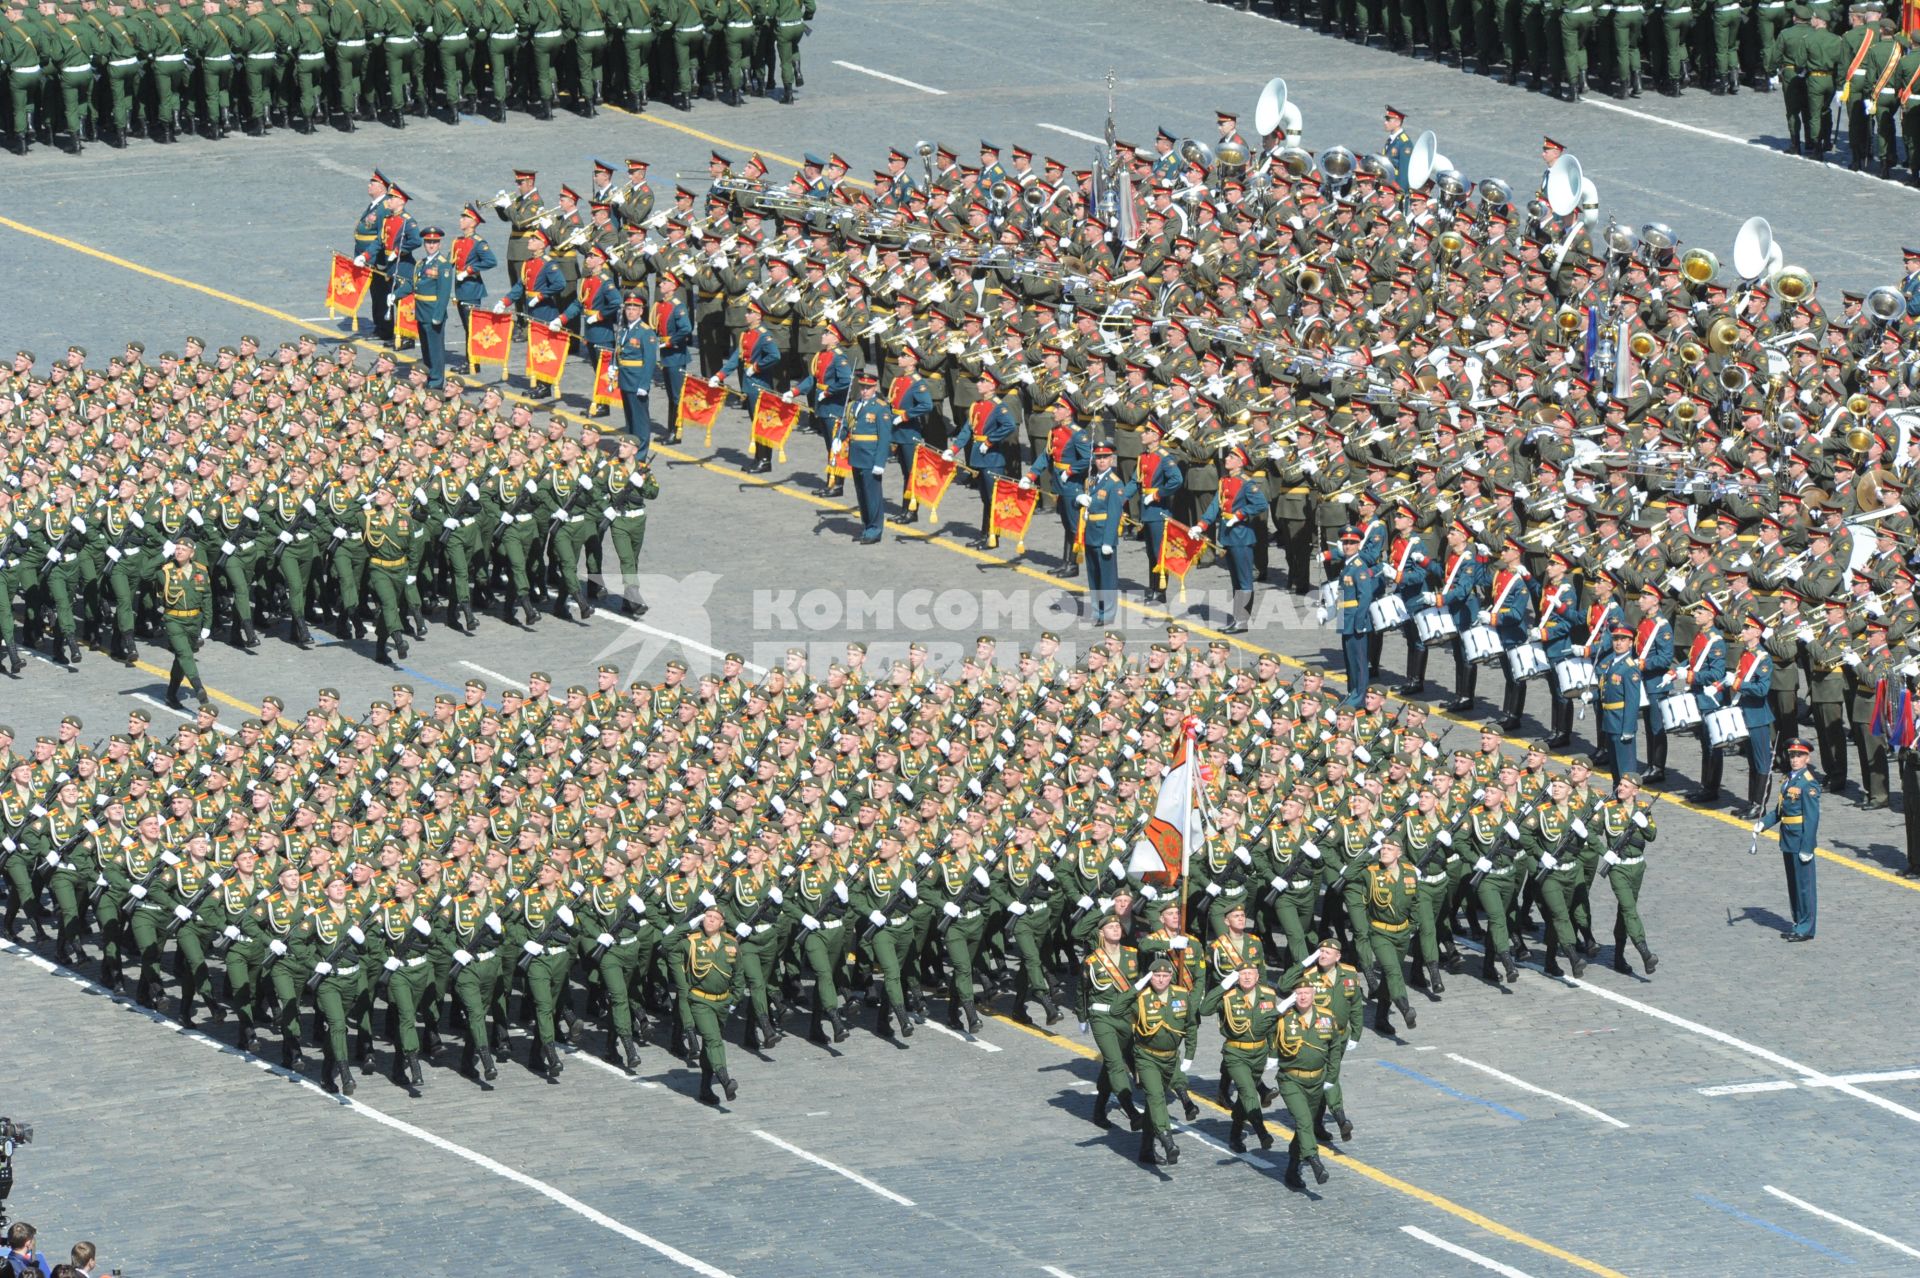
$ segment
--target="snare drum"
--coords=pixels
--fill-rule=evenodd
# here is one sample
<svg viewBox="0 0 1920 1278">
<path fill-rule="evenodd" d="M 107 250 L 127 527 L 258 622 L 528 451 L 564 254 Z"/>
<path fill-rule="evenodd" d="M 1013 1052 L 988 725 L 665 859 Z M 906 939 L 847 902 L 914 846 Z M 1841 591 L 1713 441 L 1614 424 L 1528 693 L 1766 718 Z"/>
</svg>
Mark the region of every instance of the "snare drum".
<svg viewBox="0 0 1920 1278">
<path fill-rule="evenodd" d="M 1432 647 L 1456 635 L 1457 631 L 1456 621 L 1448 610 L 1436 607 L 1424 610 L 1414 615 L 1413 620 L 1418 640 L 1422 647 Z"/>
<path fill-rule="evenodd" d="M 1577 657 L 1564 660 L 1554 665 L 1554 672 L 1561 694 L 1569 697 L 1577 693 L 1589 690 L 1596 686 L 1597 678 L 1593 662 Z"/>
<path fill-rule="evenodd" d="M 1499 635 L 1489 626 L 1478 625 L 1459 633 L 1465 659 L 1472 665 L 1483 665 L 1499 659 L 1503 650 Z"/>
<path fill-rule="evenodd" d="M 1657 706 L 1661 733 L 1670 733 L 1698 725 L 1701 721 L 1701 716 L 1693 694 L 1684 692 L 1662 698 Z"/>
<path fill-rule="evenodd" d="M 1370 617 L 1373 630 L 1382 633 L 1395 629 L 1407 622 L 1408 614 L 1404 601 L 1399 595 L 1386 595 L 1374 601 L 1370 606 Z"/>
<path fill-rule="evenodd" d="M 1705 717 L 1705 727 L 1709 748 L 1724 753 L 1736 752 L 1744 748 L 1749 735 L 1743 712 L 1738 707 L 1728 707 L 1713 711 Z"/>
<path fill-rule="evenodd" d="M 1509 675 L 1515 682 L 1523 682 L 1545 675 L 1549 669 L 1549 664 L 1543 647 L 1534 641 L 1516 646 L 1506 652 Z"/>
</svg>

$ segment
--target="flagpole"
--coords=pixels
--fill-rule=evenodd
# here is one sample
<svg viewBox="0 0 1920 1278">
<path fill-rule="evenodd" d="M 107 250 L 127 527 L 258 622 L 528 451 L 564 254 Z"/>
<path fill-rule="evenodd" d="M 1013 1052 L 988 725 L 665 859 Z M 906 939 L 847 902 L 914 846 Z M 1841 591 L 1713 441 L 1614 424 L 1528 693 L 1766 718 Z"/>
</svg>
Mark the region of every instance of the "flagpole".
<svg viewBox="0 0 1920 1278">
<path fill-rule="evenodd" d="M 1183 815 L 1181 834 L 1181 864 L 1177 890 L 1179 907 L 1179 936 L 1188 936 L 1187 919 L 1188 881 L 1191 858 L 1190 835 L 1193 812 L 1200 811 L 1202 818 L 1202 834 L 1203 848 L 1207 833 L 1207 824 L 1203 807 L 1200 801 L 1200 779 L 1197 755 L 1197 722 L 1189 718 L 1183 725 L 1183 765 L 1188 767 L 1188 799 L 1187 810 Z"/>
</svg>

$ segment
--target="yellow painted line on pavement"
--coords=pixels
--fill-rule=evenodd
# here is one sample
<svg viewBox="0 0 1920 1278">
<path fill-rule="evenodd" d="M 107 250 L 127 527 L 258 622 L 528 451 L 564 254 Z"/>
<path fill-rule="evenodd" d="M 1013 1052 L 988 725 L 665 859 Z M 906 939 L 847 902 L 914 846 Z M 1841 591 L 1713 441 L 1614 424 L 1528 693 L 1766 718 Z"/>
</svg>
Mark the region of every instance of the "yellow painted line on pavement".
<svg viewBox="0 0 1920 1278">
<path fill-rule="evenodd" d="M 215 700 L 236 709 L 246 712 L 250 717 L 258 714 L 260 707 L 256 704 L 250 704 L 207 683 L 203 678 L 202 682 L 211 697 Z M 172 674 L 169 669 L 162 668 L 143 660 L 137 660 L 134 664 L 135 668 L 157 677 L 163 681 L 168 680 Z"/>
<path fill-rule="evenodd" d="M 1321 1146 L 1328 1158 L 1394 1191 L 1414 1198 L 1506 1240 L 1526 1247 L 1603 1278 L 1626 1278 L 1619 1271 L 1507 1226 L 1441 1195 L 1413 1184 L 1330 1147 Z M 1100 1060 L 1099 1052 L 1077 1041 L 999 1014 L 991 1014 L 990 1019 L 1060 1047 L 1085 1059 Z M 1190 1092 L 1196 1103 L 1224 1115 L 1231 1116 L 1231 1110 L 1202 1094 Z M 1291 1137 L 1293 1129 L 1277 1118 L 1269 1118 L 1271 1122 Z"/>
<path fill-rule="evenodd" d="M 721 146 L 751 154 L 756 154 L 799 168 L 804 162 L 800 159 L 762 148 L 757 148 L 748 143 L 711 134 L 684 124 L 649 113 L 629 111 L 620 107 L 602 102 L 602 109 L 618 113 L 651 125 L 671 130 L 706 142 L 715 146 Z M 873 190 L 872 183 L 849 177 L 842 179 L 845 183 L 869 190 Z"/>
<path fill-rule="evenodd" d="M 0 226 L 173 286 L 178 287 L 318 333 L 340 339 L 339 329 L 306 321 L 288 312 L 156 269 L 0 215 Z M 1085 593 L 1087 587 L 1079 582 L 1059 579 L 1028 565 L 986 554 L 944 534 L 891 522 L 887 525 L 898 536 L 911 537 L 979 562 L 995 562 L 1065 593 Z M 1250 654 L 1274 656 L 1282 665 L 1297 669 L 1310 668 L 1305 661 L 1123 597 L 1118 605 L 1145 618 L 1182 622 L 1196 636 L 1220 640 Z M 1907 891 L 1920 892 L 1920 880 L 1909 880 L 1880 867 L 1821 847 L 1816 854 L 1827 861 Z M 563 419 L 598 428 L 601 422 L 545 402 L 525 399 L 503 383 L 474 383 L 494 386 L 512 400 L 546 408 Z M 654 450 L 676 460 L 696 464 L 718 475 L 741 478 L 738 470 L 684 451 L 657 444 Z M 785 483 L 763 485 L 790 497 L 843 513 L 854 508 Z M 644 115 L 633 116 L 719 145 L 751 151 L 749 144 L 700 132 L 690 127 Z M 1725 812 L 1693 806 L 1668 796 L 1677 807 L 1745 833 L 1749 825 Z M 1477 728 L 1477 722 L 1428 706 L 1429 715 L 1445 722 Z M 412 354 L 392 352 L 398 362 L 414 362 Z M 772 152 L 762 152 L 787 164 L 799 162 Z M 1563 766 L 1573 760 L 1571 755 L 1553 755 Z M 1510 745 L 1524 745 L 1520 738 L 1502 737 Z M 1327 678 L 1342 682 L 1341 674 L 1326 670 Z"/>
</svg>

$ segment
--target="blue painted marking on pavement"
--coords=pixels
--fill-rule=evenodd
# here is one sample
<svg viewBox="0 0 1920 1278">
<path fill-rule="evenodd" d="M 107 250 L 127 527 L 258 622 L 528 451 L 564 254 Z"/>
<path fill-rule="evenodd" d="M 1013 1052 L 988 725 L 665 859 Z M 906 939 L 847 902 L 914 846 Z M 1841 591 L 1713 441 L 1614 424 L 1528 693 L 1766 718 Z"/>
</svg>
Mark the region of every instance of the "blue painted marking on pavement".
<svg viewBox="0 0 1920 1278">
<path fill-rule="evenodd" d="M 1696 1199 L 1744 1223 L 1762 1228 L 1845 1264 L 1857 1263 L 1854 1258 L 1758 1216 L 1753 1215 L 1704 1193 L 1694 1193 Z"/>
<path fill-rule="evenodd" d="M 1375 1060 L 1376 1064 L 1417 1081 L 1454 1098 L 1478 1105 L 1519 1122 L 1528 1121 L 1524 1114 L 1498 1103 L 1462 1092 L 1438 1080 L 1395 1063 L 1383 1060 Z"/>
<path fill-rule="evenodd" d="M 413 668 L 405 666 L 397 666 L 400 671 L 415 678 L 443 689 L 458 693 L 464 693 L 463 685 L 446 682 Z"/>
</svg>

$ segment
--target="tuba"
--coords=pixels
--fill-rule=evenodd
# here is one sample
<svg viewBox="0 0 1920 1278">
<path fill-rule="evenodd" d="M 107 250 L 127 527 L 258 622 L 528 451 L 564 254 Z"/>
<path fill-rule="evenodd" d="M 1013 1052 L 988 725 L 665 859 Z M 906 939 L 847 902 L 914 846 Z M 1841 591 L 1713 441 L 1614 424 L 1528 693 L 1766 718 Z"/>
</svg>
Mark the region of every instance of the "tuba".
<svg viewBox="0 0 1920 1278">
<path fill-rule="evenodd" d="M 1689 339 L 1681 343 L 1676 353 L 1681 362 L 1687 365 L 1698 365 L 1705 357 L 1707 351 L 1697 342 Z"/>
<path fill-rule="evenodd" d="M 1571 306 L 1564 306 L 1555 315 L 1555 324 L 1558 331 L 1564 335 L 1570 335 L 1577 331 L 1581 325 L 1580 313 Z"/>
<path fill-rule="evenodd" d="M 1656 343 L 1650 334 L 1643 331 L 1636 331 L 1630 337 L 1628 342 L 1629 350 L 1636 359 L 1644 360 L 1650 356 L 1656 347 Z"/>
<path fill-rule="evenodd" d="M 1303 148 L 1290 145 L 1280 149 L 1277 156 L 1278 161 L 1290 176 L 1297 178 L 1303 177 L 1312 172 L 1314 167 L 1313 156 Z"/>
<path fill-rule="evenodd" d="M 1787 266 L 1782 268 L 1773 281 L 1773 290 L 1787 302 L 1796 303 L 1812 299 L 1816 288 L 1816 283 L 1805 269 L 1797 266 Z"/>
<path fill-rule="evenodd" d="M 1729 363 L 1721 368 L 1717 376 L 1718 383 L 1722 391 L 1729 397 L 1737 397 L 1745 393 L 1751 384 L 1751 378 L 1746 369 L 1737 364 Z"/>
<path fill-rule="evenodd" d="M 1496 178 L 1487 178 L 1478 183 L 1478 192 L 1480 203 L 1483 209 L 1490 211 L 1506 208 L 1511 204 L 1511 187 L 1503 180 Z"/>
<path fill-rule="evenodd" d="M 1685 426 L 1691 425 L 1697 417 L 1699 410 L 1697 405 L 1693 400 L 1689 399 L 1680 402 L 1673 410 L 1673 416 L 1676 423 Z"/>
<path fill-rule="evenodd" d="M 1846 447 L 1854 454 L 1864 454 L 1874 442 L 1874 436 L 1868 424 L 1868 416 L 1872 410 L 1872 402 L 1866 395 L 1856 392 L 1845 401 L 1845 409 L 1850 419 L 1845 435 Z"/>
<path fill-rule="evenodd" d="M 1698 286 L 1704 286 L 1712 282 L 1719 270 L 1718 258 L 1710 251 L 1699 248 L 1691 248 L 1682 256 L 1681 269 L 1684 278 L 1691 284 Z"/>
<path fill-rule="evenodd" d="M 1883 326 L 1893 324 L 1905 316 L 1906 308 L 1904 297 L 1897 289 L 1889 286 L 1879 286 L 1870 291 L 1865 300 L 1865 309 L 1874 322 Z"/>
<path fill-rule="evenodd" d="M 1722 315 L 1714 318 L 1708 327 L 1706 335 L 1707 347 L 1716 355 L 1725 356 L 1730 353 L 1739 339 L 1739 328 L 1737 322 L 1730 317 Z"/>
</svg>

